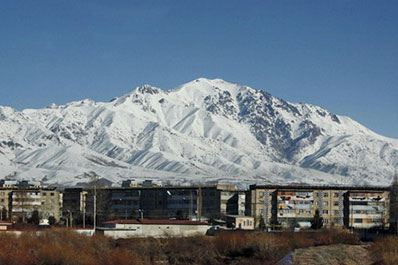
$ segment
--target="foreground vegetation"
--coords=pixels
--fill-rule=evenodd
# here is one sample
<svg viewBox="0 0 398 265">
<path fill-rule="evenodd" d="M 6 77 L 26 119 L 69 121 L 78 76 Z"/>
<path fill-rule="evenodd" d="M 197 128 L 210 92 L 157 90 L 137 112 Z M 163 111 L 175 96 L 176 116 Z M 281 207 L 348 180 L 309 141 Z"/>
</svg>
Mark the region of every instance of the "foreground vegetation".
<svg viewBox="0 0 398 265">
<path fill-rule="evenodd" d="M 211 237 L 200 236 L 196 237 L 154 239 L 156 238 L 114 240 L 100 236 L 88 237 L 66 230 L 53 230 L 38 235 L 31 233 L 26 233 L 18 237 L 0 232 L 0 264 L 20 265 L 37 264 L 45 265 L 50 264 L 102 264 L 106 265 L 119 264 L 145 265 L 154 264 L 210 264 L 214 265 L 221 264 L 273 264 L 290 252 L 295 249 L 321 245 L 327 245 L 340 243 L 349 244 L 359 244 L 358 237 L 343 230 L 333 230 L 305 233 L 226 233 Z"/>
<path fill-rule="evenodd" d="M 380 265 L 397 265 L 398 263 L 398 237 L 396 236 L 390 236 L 385 238 L 384 238 L 373 243 L 370 250 L 372 255 L 373 259 L 377 261 L 375 264 Z"/>
</svg>

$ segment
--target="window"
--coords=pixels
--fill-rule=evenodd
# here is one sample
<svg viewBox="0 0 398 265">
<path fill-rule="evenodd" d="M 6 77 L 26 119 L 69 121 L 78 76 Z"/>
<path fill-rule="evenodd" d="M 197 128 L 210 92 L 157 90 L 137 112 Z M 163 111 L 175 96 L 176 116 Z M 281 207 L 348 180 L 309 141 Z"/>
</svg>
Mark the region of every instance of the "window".
<svg viewBox="0 0 398 265">
<path fill-rule="evenodd" d="M 4 199 L 1 199 L 1 202 L 4 202 Z"/>
<path fill-rule="evenodd" d="M 6 194 L 3 192 L 1 192 L 1 196 L 4 196 Z"/>
<path fill-rule="evenodd" d="M 333 204 L 335 206 L 339 206 L 339 202 L 338 201 L 334 201 Z"/>
<path fill-rule="evenodd" d="M 302 214 L 303 214 L 304 210 L 303 209 L 299 209 L 299 213 Z"/>
<path fill-rule="evenodd" d="M 334 214 L 337 215 L 339 215 L 339 211 L 338 210 L 334 210 Z"/>
<path fill-rule="evenodd" d="M 328 193 L 326 191 L 323 195 L 323 197 L 328 197 Z"/>
<path fill-rule="evenodd" d="M 47 195 L 46 192 L 43 192 L 42 195 L 45 196 Z"/>
<path fill-rule="evenodd" d="M 339 193 L 335 192 L 334 195 L 335 198 L 339 197 Z"/>
<path fill-rule="evenodd" d="M 362 223 L 362 219 L 354 219 L 354 223 Z"/>
<path fill-rule="evenodd" d="M 54 196 L 54 193 L 50 193 L 50 196 Z"/>
<path fill-rule="evenodd" d="M 324 201 L 323 204 L 324 206 L 328 206 L 330 204 L 326 201 Z"/>
<path fill-rule="evenodd" d="M 324 214 L 328 214 L 328 210 L 323 210 L 322 213 Z"/>
</svg>

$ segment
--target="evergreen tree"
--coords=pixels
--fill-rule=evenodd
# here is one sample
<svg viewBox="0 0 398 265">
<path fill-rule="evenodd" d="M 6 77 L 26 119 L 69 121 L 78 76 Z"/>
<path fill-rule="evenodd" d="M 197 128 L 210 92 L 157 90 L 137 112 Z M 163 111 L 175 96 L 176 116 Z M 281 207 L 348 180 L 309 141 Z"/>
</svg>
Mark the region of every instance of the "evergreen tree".
<svg viewBox="0 0 398 265">
<path fill-rule="evenodd" d="M 56 222 L 56 218 L 54 216 L 50 216 L 48 220 L 49 220 L 49 224 L 51 225 L 54 225 Z"/>
<path fill-rule="evenodd" d="M 261 216 L 258 218 L 260 218 L 259 223 L 259 228 L 262 230 L 264 230 L 266 227 L 263 215 L 259 215 Z"/>
<path fill-rule="evenodd" d="M 323 218 L 321 217 L 318 209 L 316 209 L 315 214 L 312 221 L 311 222 L 311 229 L 319 229 L 323 227 Z"/>
<path fill-rule="evenodd" d="M 270 224 L 273 229 L 280 229 L 281 224 L 278 220 L 276 215 L 273 214 L 270 220 Z"/>
<path fill-rule="evenodd" d="M 7 220 L 7 217 L 8 213 L 6 208 L 4 206 L 1 211 L 2 211 L 1 217 L 2 215 L 2 220 L 5 220 L 3 221 Z"/>
<path fill-rule="evenodd" d="M 36 210 L 35 209 L 32 213 L 32 215 L 30 219 L 29 218 L 30 223 L 32 223 L 38 225 L 40 221 L 39 212 Z"/>
</svg>

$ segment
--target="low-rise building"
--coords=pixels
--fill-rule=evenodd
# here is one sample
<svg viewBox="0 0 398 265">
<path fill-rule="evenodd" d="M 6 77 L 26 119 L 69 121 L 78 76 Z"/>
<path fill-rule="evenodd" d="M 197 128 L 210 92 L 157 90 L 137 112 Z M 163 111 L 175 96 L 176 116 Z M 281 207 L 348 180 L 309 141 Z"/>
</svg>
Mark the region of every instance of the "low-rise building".
<svg viewBox="0 0 398 265">
<path fill-rule="evenodd" d="M 12 225 L 12 223 L 6 221 L 0 220 L 0 231 L 8 230 Z"/>
<path fill-rule="evenodd" d="M 226 222 L 227 228 L 229 228 L 241 230 L 254 230 L 254 218 L 250 216 L 231 215 L 227 215 L 226 218 Z"/>
<path fill-rule="evenodd" d="M 184 236 L 205 235 L 209 228 L 209 224 L 204 222 L 185 220 L 159 220 L 139 219 L 134 220 L 116 220 L 104 222 L 101 227 L 97 227 L 97 232 L 109 237 L 116 239 L 120 238 L 141 237 L 153 237 Z"/>
</svg>

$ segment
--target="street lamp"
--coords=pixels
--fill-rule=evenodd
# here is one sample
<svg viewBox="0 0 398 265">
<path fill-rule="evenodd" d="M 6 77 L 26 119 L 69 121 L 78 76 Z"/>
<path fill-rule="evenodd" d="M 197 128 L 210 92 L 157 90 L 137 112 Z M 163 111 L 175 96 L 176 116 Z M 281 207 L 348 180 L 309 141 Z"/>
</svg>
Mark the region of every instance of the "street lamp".
<svg viewBox="0 0 398 265">
<path fill-rule="evenodd" d="M 144 210 L 140 209 L 138 211 L 140 214 L 140 219 L 143 219 L 143 216 Z"/>
<path fill-rule="evenodd" d="M 69 214 L 69 227 L 72 227 L 72 214 L 70 210 L 67 210 L 67 211 Z"/>
</svg>

